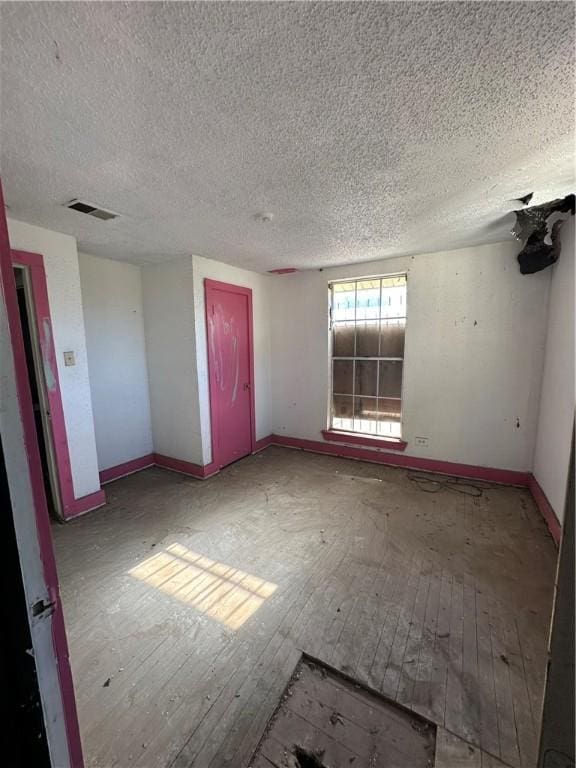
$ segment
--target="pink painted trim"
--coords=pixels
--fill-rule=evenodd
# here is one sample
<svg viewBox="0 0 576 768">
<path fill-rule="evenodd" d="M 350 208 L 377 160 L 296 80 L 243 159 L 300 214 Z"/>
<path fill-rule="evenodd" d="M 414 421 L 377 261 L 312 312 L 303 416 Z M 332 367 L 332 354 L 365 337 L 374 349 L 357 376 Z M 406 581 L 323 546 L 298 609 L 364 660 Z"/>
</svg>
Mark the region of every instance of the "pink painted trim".
<svg viewBox="0 0 576 768">
<path fill-rule="evenodd" d="M 157 466 L 201 479 L 205 479 L 217 473 L 219 469 L 214 462 L 204 466 L 178 459 L 154 453 L 154 462 Z"/>
<path fill-rule="evenodd" d="M 251 396 L 250 401 L 251 411 L 250 415 L 251 443 L 251 453 L 255 452 L 256 448 L 255 409 L 255 394 L 253 318 L 252 289 L 245 287 L 204 278 L 205 296 L 205 316 L 207 340 L 207 350 L 210 411 L 212 460 L 217 469 L 221 469 L 217 436 L 218 432 L 219 414 L 214 406 L 216 399 L 214 390 L 213 377 L 214 362 L 211 354 L 208 334 L 209 330 L 209 314 L 210 292 L 215 291 L 221 291 L 240 294 L 247 297 L 248 305 L 248 336 L 250 380 L 250 390 Z"/>
<path fill-rule="evenodd" d="M 285 274 L 290 274 L 300 271 L 296 268 L 280 268 L 278 269 L 268 270 L 269 273 L 274 274 L 282 275 Z"/>
<path fill-rule="evenodd" d="M 62 698 L 71 768 L 83 768 L 84 765 L 72 676 L 61 600 L 46 500 L 30 390 L 18 306 L 6 220 L 4 214 L 4 199 L 0 182 L 0 289 L 4 294 L 15 367 L 17 390 L 33 498 L 39 544 L 46 586 L 51 600 L 55 606 L 52 618 L 52 637 L 58 670 L 58 677 Z"/>
<path fill-rule="evenodd" d="M 538 508 L 557 547 L 559 547 L 562 531 L 562 527 L 553 508 L 535 477 L 531 474 L 529 484 L 529 489 Z"/>
<path fill-rule="evenodd" d="M 153 466 L 157 466 L 201 479 L 205 479 L 219 472 L 214 462 L 204 466 L 159 454 L 149 454 L 104 470 L 100 472 L 100 482 L 104 484 L 140 471 Z M 272 435 L 268 436 L 257 441 L 253 453 L 261 452 L 272 443 Z"/>
<path fill-rule="evenodd" d="M 527 473 L 432 460 L 406 456 L 400 457 L 391 454 L 326 445 L 323 443 L 276 435 L 269 435 L 256 441 L 254 453 L 261 451 L 272 445 L 277 445 L 358 460 L 394 466 L 403 466 L 414 469 L 505 484 L 528 487 L 557 547 L 561 537 L 561 526 L 551 505 L 537 481 L 531 473 Z M 100 475 L 101 482 L 108 482 L 148 467 L 155 465 L 201 479 L 205 479 L 219 472 L 214 463 L 204 466 L 157 454 L 150 454 L 103 471 Z"/>
<path fill-rule="evenodd" d="M 46 390 L 49 403 L 52 436 L 56 462 L 63 517 L 67 519 L 77 514 L 68 444 L 53 336 L 46 279 L 42 255 L 13 249 L 11 253 L 12 265 L 27 267 L 30 275 L 33 295 L 36 325 L 41 349 L 43 366 L 51 371 L 54 387 L 49 387 L 46 381 Z"/>
<path fill-rule="evenodd" d="M 276 435 L 272 435 L 272 444 L 299 449 L 307 451 L 376 463 L 438 473 L 511 485 L 525 486 L 529 484 L 530 473 L 435 460 L 396 454 L 342 445 L 333 445 L 315 441 Z"/>
<path fill-rule="evenodd" d="M 137 458 L 103 470 L 99 473 L 100 483 L 104 484 L 139 471 L 154 465 L 154 454 L 149 454 L 144 456 Z"/>
<path fill-rule="evenodd" d="M 333 430 L 322 430 L 322 434 L 325 440 L 335 442 L 362 445 L 372 448 L 381 448 L 393 450 L 403 451 L 407 448 L 407 443 L 399 439 L 388 439 Z"/>
<path fill-rule="evenodd" d="M 253 453 L 259 452 L 263 450 L 267 447 L 272 444 L 272 435 L 269 435 L 256 441 L 255 447 Z"/>
<path fill-rule="evenodd" d="M 100 490 L 74 500 L 73 504 L 68 507 L 67 514 L 67 519 L 71 519 L 101 507 L 106 504 L 106 496 L 104 490 Z"/>
</svg>

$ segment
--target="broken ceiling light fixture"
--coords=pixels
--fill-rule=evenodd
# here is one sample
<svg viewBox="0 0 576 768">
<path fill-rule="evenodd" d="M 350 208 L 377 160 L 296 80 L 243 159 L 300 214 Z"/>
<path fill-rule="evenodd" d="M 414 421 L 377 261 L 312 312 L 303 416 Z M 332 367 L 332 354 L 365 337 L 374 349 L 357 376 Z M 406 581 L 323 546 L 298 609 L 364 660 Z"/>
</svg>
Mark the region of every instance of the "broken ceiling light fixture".
<svg viewBox="0 0 576 768">
<path fill-rule="evenodd" d="M 554 264 L 558 259 L 560 252 L 559 231 L 564 221 L 575 213 L 575 195 L 569 195 L 562 199 L 558 199 L 541 205 L 521 209 L 516 211 L 516 222 L 512 232 L 517 239 L 523 242 L 523 247 L 517 257 L 521 274 L 532 274 Z"/>
</svg>

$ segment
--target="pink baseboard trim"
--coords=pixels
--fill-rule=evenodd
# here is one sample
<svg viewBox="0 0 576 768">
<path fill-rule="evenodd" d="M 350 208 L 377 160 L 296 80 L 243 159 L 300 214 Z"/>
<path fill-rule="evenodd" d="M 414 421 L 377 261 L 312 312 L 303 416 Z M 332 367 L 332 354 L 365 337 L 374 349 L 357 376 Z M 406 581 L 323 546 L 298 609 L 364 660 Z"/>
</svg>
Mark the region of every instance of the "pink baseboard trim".
<svg viewBox="0 0 576 768">
<path fill-rule="evenodd" d="M 535 477 L 531 474 L 528 487 L 541 514 L 557 547 L 559 546 L 561 537 L 562 528 L 553 508 Z"/>
<path fill-rule="evenodd" d="M 214 463 L 204 466 L 155 453 L 154 456 L 154 464 L 160 467 L 202 479 L 205 479 L 215 474 L 219 471 Z"/>
<path fill-rule="evenodd" d="M 146 468 L 154 465 L 155 461 L 154 454 L 150 454 L 134 459 L 128 461 L 101 471 L 99 474 L 101 484 L 104 484 L 139 471 Z"/>
<path fill-rule="evenodd" d="M 272 435 L 269 435 L 264 438 L 257 440 L 255 444 L 255 448 L 253 454 L 263 450 L 267 447 L 272 444 Z"/>
<path fill-rule="evenodd" d="M 398 466 L 416 470 L 426 471 L 504 484 L 522 486 L 528 486 L 531 473 L 471 465 L 409 456 L 404 454 L 396 454 L 345 445 L 334 445 L 316 441 L 277 435 L 272 435 L 272 444 L 299 449 L 311 452 L 332 455 L 386 465 Z"/>
<path fill-rule="evenodd" d="M 399 439 L 389 439 L 357 434 L 335 430 L 322 430 L 323 437 L 325 441 L 344 443 L 355 445 L 360 445 L 374 449 L 383 449 L 401 451 L 406 451 L 407 443 Z"/>
<path fill-rule="evenodd" d="M 386 465 L 480 480 L 508 485 L 523 486 L 529 489 L 557 547 L 561 537 L 561 525 L 544 492 L 532 473 L 486 467 L 401 455 L 343 444 L 334 445 L 316 441 L 271 434 L 255 442 L 254 454 L 272 445 L 277 445 L 322 454 Z M 102 484 L 155 465 L 167 469 L 200 479 L 211 477 L 219 472 L 215 463 L 204 466 L 155 453 L 141 457 L 102 471 L 99 476 Z M 66 517 L 74 517 L 101 506 L 107 501 L 103 490 L 76 500 L 66 510 Z"/>
<path fill-rule="evenodd" d="M 101 484 L 107 483 L 153 466 L 157 466 L 201 479 L 205 479 L 216 474 L 219 470 L 214 462 L 204 466 L 160 454 L 152 453 L 120 464 L 101 471 L 99 475 Z M 253 454 L 263 450 L 271 444 L 273 436 L 269 435 L 255 442 Z"/>
<path fill-rule="evenodd" d="M 353 447 L 348 445 L 332 445 L 325 443 L 279 435 L 272 435 L 269 443 L 273 444 L 318 453 L 387 465 L 404 467 L 410 469 L 432 472 L 502 484 L 528 487 L 556 545 L 559 546 L 562 528 L 558 519 L 548 499 L 532 473 L 478 466 L 423 458 Z"/>
<path fill-rule="evenodd" d="M 104 490 L 100 490 L 93 493 L 74 500 L 64 508 L 65 519 L 70 519 L 103 506 L 106 502 L 106 496 Z"/>
</svg>

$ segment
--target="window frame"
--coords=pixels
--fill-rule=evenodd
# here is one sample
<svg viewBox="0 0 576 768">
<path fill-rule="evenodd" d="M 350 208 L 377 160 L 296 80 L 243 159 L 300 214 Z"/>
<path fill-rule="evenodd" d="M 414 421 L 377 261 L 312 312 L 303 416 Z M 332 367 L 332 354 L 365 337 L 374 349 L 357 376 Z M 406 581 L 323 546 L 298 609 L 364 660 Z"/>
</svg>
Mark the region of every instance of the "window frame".
<svg viewBox="0 0 576 768">
<path fill-rule="evenodd" d="M 360 356 L 356 355 L 356 332 L 355 336 L 353 356 L 334 357 L 333 352 L 334 339 L 333 326 L 335 322 L 333 318 L 334 293 L 333 287 L 338 284 L 352 283 L 357 284 L 366 280 L 383 280 L 400 277 L 405 280 L 405 305 L 404 314 L 391 319 L 404 319 L 404 346 L 408 319 L 408 271 L 399 271 L 391 273 L 335 279 L 328 282 L 328 358 L 329 378 L 327 412 L 327 427 L 322 432 L 324 439 L 339 442 L 346 442 L 370 445 L 374 447 L 392 447 L 404 450 L 407 444 L 403 439 L 404 413 L 403 409 L 405 380 L 404 372 L 405 352 L 405 345 L 402 357 Z M 400 396 L 388 398 L 400 401 L 399 435 L 385 435 L 378 433 L 362 432 L 355 430 L 347 430 L 333 425 L 334 365 L 334 360 L 349 360 L 354 362 L 352 402 L 354 407 L 354 391 L 356 384 L 356 360 L 397 361 L 402 361 L 402 376 L 400 388 Z M 381 289 L 378 320 L 382 321 L 382 284 Z M 379 379 L 376 379 L 376 399 L 387 399 L 378 395 Z M 354 324 L 355 328 L 358 321 L 356 317 L 357 307 L 355 301 L 355 311 Z M 354 412 L 352 417 L 354 421 Z"/>
</svg>

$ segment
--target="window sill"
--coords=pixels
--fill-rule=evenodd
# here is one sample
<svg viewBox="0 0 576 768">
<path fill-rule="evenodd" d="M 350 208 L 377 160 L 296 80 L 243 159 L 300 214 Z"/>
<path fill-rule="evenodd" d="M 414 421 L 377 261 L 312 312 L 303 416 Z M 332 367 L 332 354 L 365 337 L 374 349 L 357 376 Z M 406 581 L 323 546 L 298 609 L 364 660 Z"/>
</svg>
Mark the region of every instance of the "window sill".
<svg viewBox="0 0 576 768">
<path fill-rule="evenodd" d="M 407 443 L 401 439 L 393 438 L 384 438 L 356 433 L 328 429 L 321 432 L 325 441 L 339 442 L 376 448 L 381 448 L 402 451 L 406 449 Z"/>
</svg>

